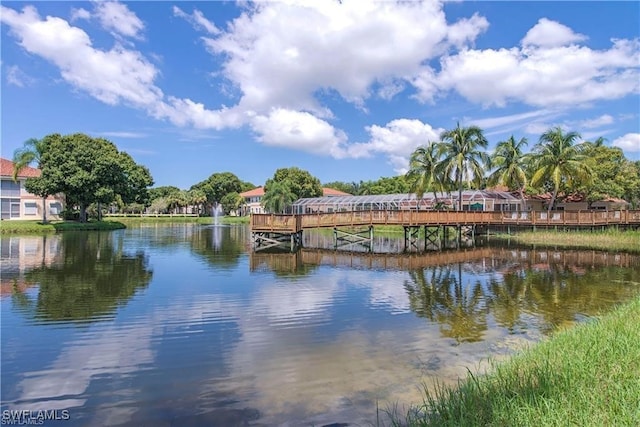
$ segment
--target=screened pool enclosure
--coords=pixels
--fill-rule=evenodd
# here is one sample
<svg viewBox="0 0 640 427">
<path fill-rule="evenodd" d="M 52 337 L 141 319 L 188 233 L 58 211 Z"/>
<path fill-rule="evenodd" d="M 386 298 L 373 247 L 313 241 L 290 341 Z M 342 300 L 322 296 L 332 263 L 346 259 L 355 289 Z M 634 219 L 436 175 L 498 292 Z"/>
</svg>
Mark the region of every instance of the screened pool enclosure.
<svg viewBox="0 0 640 427">
<path fill-rule="evenodd" d="M 300 199 L 293 203 L 290 213 L 297 214 L 380 210 L 457 210 L 459 205 L 458 200 L 458 192 L 432 194 L 434 193 L 425 193 L 422 198 L 417 198 L 415 194 L 399 194 L 348 196 L 330 196 Z M 462 192 L 462 211 L 523 211 L 522 201 L 511 193 L 502 191 L 478 190 L 467 190 Z"/>
</svg>

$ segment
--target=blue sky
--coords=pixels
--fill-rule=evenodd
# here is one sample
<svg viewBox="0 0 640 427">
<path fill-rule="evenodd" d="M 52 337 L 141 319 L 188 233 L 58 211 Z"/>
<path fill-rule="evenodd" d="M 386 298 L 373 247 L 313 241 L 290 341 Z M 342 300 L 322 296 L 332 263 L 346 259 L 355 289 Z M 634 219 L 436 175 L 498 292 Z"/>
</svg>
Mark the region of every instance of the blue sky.
<svg viewBox="0 0 640 427">
<path fill-rule="evenodd" d="M 306 1 L 286 0 L 265 2 L 2 2 L 1 67 L 2 157 L 8 158 L 26 139 L 56 133 L 80 132 L 109 139 L 150 169 L 157 185 L 174 185 L 186 189 L 215 172 L 229 171 L 259 186 L 279 168 L 295 166 L 308 170 L 323 182 L 368 180 L 405 172 L 411 151 L 456 125 L 479 125 L 493 146 L 511 135 L 528 138 L 532 148 L 541 133 L 553 125 L 580 132 L 585 140 L 605 136 L 607 144 L 621 147 L 629 159 L 640 160 L 640 2 L 480 2 Z"/>
</svg>

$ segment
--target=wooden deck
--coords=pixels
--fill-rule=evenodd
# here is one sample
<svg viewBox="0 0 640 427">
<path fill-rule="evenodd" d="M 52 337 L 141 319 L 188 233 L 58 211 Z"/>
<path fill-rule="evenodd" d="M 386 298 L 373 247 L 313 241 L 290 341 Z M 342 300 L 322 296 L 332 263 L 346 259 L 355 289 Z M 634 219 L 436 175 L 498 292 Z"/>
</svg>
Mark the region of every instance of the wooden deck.
<svg viewBox="0 0 640 427">
<path fill-rule="evenodd" d="M 484 212 L 420 211 L 366 211 L 323 213 L 295 215 L 252 214 L 250 223 L 251 231 L 259 233 L 278 233 L 287 234 L 300 233 L 303 229 L 387 225 L 396 225 L 408 227 L 433 226 L 474 226 L 478 225 L 497 226 L 561 226 L 582 227 L 615 225 L 640 226 L 640 210 L 632 211 L 590 211 L 568 212 L 564 211 L 508 212 Z"/>
</svg>

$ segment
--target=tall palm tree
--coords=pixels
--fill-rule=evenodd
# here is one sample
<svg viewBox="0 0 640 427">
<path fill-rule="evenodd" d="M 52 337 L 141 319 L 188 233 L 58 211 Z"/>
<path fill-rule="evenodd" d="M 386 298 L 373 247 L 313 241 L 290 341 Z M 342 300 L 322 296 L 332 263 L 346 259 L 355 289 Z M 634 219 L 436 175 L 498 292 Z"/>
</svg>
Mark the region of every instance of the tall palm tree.
<svg viewBox="0 0 640 427">
<path fill-rule="evenodd" d="M 524 207 L 525 206 L 524 193 L 524 189 L 528 182 L 527 175 L 525 171 L 526 167 L 527 156 L 523 153 L 523 147 L 529 144 L 525 137 L 516 142 L 513 134 L 509 139 L 499 142 L 491 158 L 492 165 L 496 168 L 493 173 L 489 176 L 489 182 L 491 185 L 498 184 L 506 185 L 510 189 L 517 189 Z"/>
<path fill-rule="evenodd" d="M 410 159 L 409 170 L 405 175 L 411 183 L 411 188 L 418 199 L 422 198 L 425 192 L 429 190 L 433 191 L 436 204 L 438 203 L 437 191 L 443 191 L 444 187 L 439 170 L 439 164 L 440 150 L 438 144 L 430 141 L 427 145 L 418 147 L 412 154 Z"/>
<path fill-rule="evenodd" d="M 485 151 L 481 150 L 487 148 L 488 143 L 481 130 L 478 126 L 460 127 L 459 122 L 455 129 L 442 132 L 440 136 L 441 141 L 439 145 L 443 158 L 441 164 L 441 169 L 444 177 L 449 177 L 453 179 L 454 183 L 458 190 L 458 209 L 462 211 L 462 193 L 464 182 L 470 185 L 473 181 L 478 184 L 482 178 L 485 168 L 490 166 L 490 160 Z"/>
<path fill-rule="evenodd" d="M 589 180 L 592 174 L 591 170 L 585 161 L 587 157 L 583 154 L 584 144 L 575 142 L 580 138 L 580 134 L 572 131 L 565 133 L 559 126 L 550 129 L 541 135 L 539 141 L 534 148 L 535 158 L 534 172 L 531 182 L 533 186 L 538 185 L 548 180 L 553 186 L 552 197 L 548 209 L 549 213 L 553 208 L 560 188 L 564 186 L 570 187 L 580 182 Z"/>
<path fill-rule="evenodd" d="M 273 213 L 284 213 L 286 207 L 292 204 L 296 199 L 296 195 L 293 193 L 287 180 L 282 181 L 273 181 L 266 190 L 262 200 L 262 203 L 266 210 Z"/>
<path fill-rule="evenodd" d="M 41 167 L 42 158 L 49 142 L 47 138 L 39 139 L 31 138 L 24 142 L 22 147 L 15 150 L 13 157 L 14 168 L 13 177 L 13 181 L 17 182 L 20 172 L 25 168 L 33 164 L 40 169 Z M 43 196 L 42 203 L 42 222 L 46 224 L 46 196 Z"/>
</svg>

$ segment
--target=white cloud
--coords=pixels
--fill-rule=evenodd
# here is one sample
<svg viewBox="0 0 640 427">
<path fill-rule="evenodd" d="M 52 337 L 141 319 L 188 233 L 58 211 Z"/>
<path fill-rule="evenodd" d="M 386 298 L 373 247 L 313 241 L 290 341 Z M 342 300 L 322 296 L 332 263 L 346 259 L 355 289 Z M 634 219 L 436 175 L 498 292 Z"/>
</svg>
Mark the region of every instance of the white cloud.
<svg viewBox="0 0 640 427">
<path fill-rule="evenodd" d="M 201 128 L 221 128 L 223 116 L 229 119 L 227 125 L 234 125 L 239 118 L 223 109 L 219 111 L 207 110 L 202 104 L 186 99 L 168 97 L 166 101 L 162 90 L 154 84 L 159 71 L 139 51 L 127 49 L 117 43 L 111 50 L 102 50 L 95 48 L 86 32 L 62 19 L 49 16 L 42 20 L 33 6 L 26 6 L 21 13 L 9 8 L 2 7 L 0 17 L 3 23 L 8 25 L 22 47 L 29 53 L 39 56 L 59 67 L 63 79 L 76 88 L 109 105 L 124 104 L 145 110 L 151 116 L 162 119 L 167 119 L 177 125 L 191 125 Z"/>
<path fill-rule="evenodd" d="M 91 19 L 91 13 L 85 9 L 83 8 L 76 9 L 74 8 L 71 13 L 71 22 L 82 19 L 83 20 L 87 20 Z"/>
<path fill-rule="evenodd" d="M 474 42 L 478 35 L 487 30 L 489 26 L 489 22 L 483 17 L 476 13 L 469 19 L 462 19 L 449 27 L 447 37 L 448 41 L 459 48 L 463 48 L 468 44 Z"/>
<path fill-rule="evenodd" d="M 532 47 L 525 50 L 516 47 L 508 49 L 464 50 L 457 54 L 445 57 L 441 61 L 442 71 L 436 76 L 423 78 L 442 91 L 454 90 L 472 102 L 488 106 L 503 106 L 512 101 L 545 108 L 579 105 L 599 100 L 617 99 L 640 91 L 640 40 L 613 40 L 611 49 L 598 51 L 584 46 Z M 434 89 L 430 88 L 429 97 Z"/>
<path fill-rule="evenodd" d="M 214 23 L 208 20 L 200 10 L 194 9 L 194 12 L 190 15 L 186 13 L 176 6 L 173 6 L 173 10 L 174 16 L 180 17 L 188 21 L 194 28 L 198 30 L 203 29 L 210 34 L 216 35 L 220 33 L 220 30 L 216 27 Z"/>
<path fill-rule="evenodd" d="M 612 124 L 614 122 L 614 118 L 611 115 L 605 114 L 593 119 L 589 119 L 581 121 L 578 125 L 579 128 L 588 128 L 586 129 L 597 128 L 606 125 Z"/>
<path fill-rule="evenodd" d="M 480 119 L 472 119 L 466 120 L 470 125 L 474 125 L 484 129 L 491 129 L 497 127 L 508 125 L 546 116 L 556 114 L 550 110 L 544 109 L 530 111 L 529 112 L 496 117 L 492 117 Z"/>
<path fill-rule="evenodd" d="M 442 129 L 433 129 L 430 125 L 415 119 L 397 119 L 388 123 L 383 127 L 374 124 L 366 129 L 370 134 L 370 141 L 363 143 L 358 143 L 350 145 L 348 149 L 348 153 L 350 157 L 367 157 L 375 153 L 381 153 L 387 156 L 391 164 L 397 173 L 402 173 L 406 172 L 411 154 L 418 146 L 427 144 L 430 141 L 438 141 Z"/>
<path fill-rule="evenodd" d="M 545 132 L 551 127 L 553 127 L 549 124 L 544 122 L 534 122 L 526 125 L 524 129 L 525 133 L 531 134 L 540 135 Z"/>
<path fill-rule="evenodd" d="M 252 118 L 251 127 L 257 134 L 258 140 L 268 145 L 290 148 L 317 154 L 328 155 L 339 158 L 345 155 L 342 145 L 346 140 L 346 135 L 341 131 L 336 129 L 327 122 L 316 117 L 309 113 L 279 108 L 273 110 L 267 115 L 258 115 Z"/>
<path fill-rule="evenodd" d="M 276 106 L 308 111 L 317 114 L 325 114 L 314 95 L 318 90 L 333 89 L 346 100 L 360 107 L 371 95 L 371 87 L 378 82 L 385 88 L 380 94 L 385 98 L 397 92 L 394 85 L 390 92 L 386 84 L 394 79 L 411 80 L 423 66 L 423 62 L 436 57 L 446 50 L 448 43 L 461 44 L 473 38 L 487 27 L 486 19 L 476 16 L 449 27 L 440 4 L 433 2 L 332 2 L 266 2 L 254 4 L 229 26 L 230 30 L 215 38 L 205 39 L 211 53 L 227 55 L 223 74 L 239 88 L 243 95 L 239 105 L 243 108 L 261 111 Z"/>
<path fill-rule="evenodd" d="M 144 30 L 144 24 L 133 12 L 129 10 L 127 6 L 118 2 L 107 1 L 105 2 L 99 2 L 95 3 L 95 15 L 99 20 L 102 26 L 106 29 L 121 35 L 134 38 L 141 38 L 140 32 Z"/>
<path fill-rule="evenodd" d="M 6 80 L 8 84 L 20 87 L 30 86 L 34 81 L 34 79 L 28 75 L 17 66 L 16 65 L 6 66 Z"/>
<path fill-rule="evenodd" d="M 148 134 L 143 133 L 139 132 L 123 131 L 107 131 L 105 132 L 97 132 L 97 134 L 108 137 L 129 138 L 145 138 L 149 136 Z"/>
<path fill-rule="evenodd" d="M 2 21 L 10 26 L 12 31 L 19 39 L 20 45 L 30 53 L 41 56 L 59 67 L 63 78 L 76 87 L 86 91 L 91 95 L 105 103 L 113 105 L 123 102 L 139 106 L 151 104 L 162 97 L 162 91 L 152 84 L 158 71 L 139 53 L 117 45 L 109 51 L 101 51 L 93 48 L 90 38 L 83 30 L 69 25 L 65 20 L 49 16 L 42 22 L 34 7 L 26 6 L 21 14 L 11 9 L 2 6 Z"/>
<path fill-rule="evenodd" d="M 623 136 L 616 139 L 612 142 L 612 145 L 620 148 L 626 151 L 633 152 L 640 152 L 640 133 L 628 133 Z"/>
<path fill-rule="evenodd" d="M 529 30 L 522 41 L 523 46 L 558 47 L 586 40 L 586 36 L 576 33 L 570 28 L 555 21 L 550 20 L 546 18 L 541 18 L 536 25 Z"/>
</svg>

